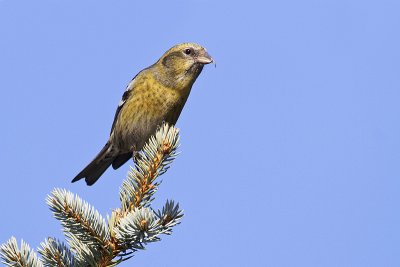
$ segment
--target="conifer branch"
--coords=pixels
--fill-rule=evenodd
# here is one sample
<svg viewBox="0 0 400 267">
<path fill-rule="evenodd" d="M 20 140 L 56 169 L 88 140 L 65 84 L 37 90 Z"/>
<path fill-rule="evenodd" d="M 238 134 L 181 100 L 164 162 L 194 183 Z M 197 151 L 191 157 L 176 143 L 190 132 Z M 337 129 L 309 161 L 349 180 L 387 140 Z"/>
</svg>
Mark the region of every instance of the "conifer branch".
<svg viewBox="0 0 400 267">
<path fill-rule="evenodd" d="M 121 208 L 123 212 L 127 212 L 136 208 L 145 207 L 153 200 L 152 197 L 156 191 L 160 183 L 154 183 L 155 179 L 167 171 L 171 162 L 177 157 L 177 149 L 179 145 L 179 132 L 176 128 L 168 126 L 168 124 L 163 124 L 157 132 L 155 136 L 152 136 L 140 152 L 136 156 L 135 167 L 130 170 L 128 177 L 123 183 L 120 192 Z"/>
<path fill-rule="evenodd" d="M 158 225 L 159 223 L 162 227 L 163 234 L 168 234 L 168 235 L 172 233 L 172 227 L 180 223 L 180 220 L 183 216 L 183 211 L 179 209 L 179 204 L 175 204 L 172 200 L 168 201 L 168 199 L 165 205 L 160 212 L 160 210 L 158 210 L 155 214 L 158 219 Z"/>
<path fill-rule="evenodd" d="M 36 254 L 33 249 L 30 249 L 30 246 L 22 240 L 21 243 L 21 247 L 19 250 L 17 242 L 15 237 L 11 237 L 6 243 L 0 246 L 0 255 L 2 259 L 2 263 L 8 266 L 17 267 L 43 267 L 42 262 L 38 258 Z"/>
<path fill-rule="evenodd" d="M 83 255 L 93 255 L 93 259 L 96 261 L 101 258 L 103 253 L 108 253 L 107 247 L 109 240 L 108 228 L 102 216 L 90 205 L 88 203 L 72 193 L 64 189 L 55 189 L 47 199 L 47 203 L 54 215 L 54 217 L 60 221 L 65 230 L 64 231 L 72 249 L 79 254 L 80 250 L 77 249 L 84 247 L 81 245 L 86 245 L 91 252 L 91 253 L 86 249 L 82 250 L 88 252 Z M 79 247 L 75 246 L 77 240 Z"/>
<path fill-rule="evenodd" d="M 124 181 L 120 189 L 120 195 L 121 207 L 113 211 L 111 216 L 107 216 L 107 222 L 96 209 L 76 195 L 64 189 L 54 189 L 46 201 L 54 215 L 62 224 L 69 248 L 66 244 L 52 238 L 46 239 L 38 250 L 43 258 L 39 259 L 34 251 L 30 249 L 28 245 L 22 241 L 20 250 L 14 237 L 7 242 L 0 247 L 0 256 L 5 264 L 9 266 L 33 267 L 50 266 L 68 267 L 73 266 L 81 267 L 94 266 L 114 266 L 132 257 L 133 252 L 144 249 L 147 243 L 159 241 L 161 234 L 171 234 L 173 227 L 180 223 L 183 213 L 178 204 L 168 200 L 162 210 L 155 211 L 150 205 L 160 183 L 156 181 L 157 177 L 165 173 L 173 160 L 177 155 L 179 136 L 178 128 L 164 124 L 158 129 L 156 133 L 136 156 L 135 164 Z"/>
<path fill-rule="evenodd" d="M 53 266 L 68 267 L 74 267 L 80 265 L 76 261 L 71 251 L 67 245 L 59 241 L 52 238 L 48 238 L 43 243 L 42 241 L 41 246 L 38 250 L 42 257 L 42 261 L 44 265 L 49 267 Z"/>
</svg>

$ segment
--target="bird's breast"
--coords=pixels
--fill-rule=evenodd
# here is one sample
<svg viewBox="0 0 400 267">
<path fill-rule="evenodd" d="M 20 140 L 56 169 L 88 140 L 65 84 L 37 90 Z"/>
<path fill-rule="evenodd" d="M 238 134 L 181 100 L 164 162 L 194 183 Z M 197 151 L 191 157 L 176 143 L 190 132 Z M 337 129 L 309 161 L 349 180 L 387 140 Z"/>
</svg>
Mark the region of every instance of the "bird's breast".
<svg viewBox="0 0 400 267">
<path fill-rule="evenodd" d="M 164 121 L 171 124 L 175 124 L 183 108 L 189 93 L 185 94 L 167 87 L 162 86 L 154 82 L 149 81 L 140 86 L 136 87 L 133 95 L 127 100 L 122 109 L 114 130 L 113 138 L 120 150 L 130 151 L 133 149 L 140 150 L 151 135 L 154 134 L 158 126 Z"/>
</svg>

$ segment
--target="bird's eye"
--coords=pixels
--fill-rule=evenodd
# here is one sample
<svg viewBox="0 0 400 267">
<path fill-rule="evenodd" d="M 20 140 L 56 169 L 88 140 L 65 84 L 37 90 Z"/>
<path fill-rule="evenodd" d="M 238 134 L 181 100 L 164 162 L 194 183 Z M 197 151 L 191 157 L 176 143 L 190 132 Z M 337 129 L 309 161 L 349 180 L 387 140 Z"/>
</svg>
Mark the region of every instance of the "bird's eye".
<svg viewBox="0 0 400 267">
<path fill-rule="evenodd" d="M 184 52 L 186 55 L 190 55 L 192 52 L 192 50 L 188 48 L 187 49 L 186 48 Z"/>
</svg>

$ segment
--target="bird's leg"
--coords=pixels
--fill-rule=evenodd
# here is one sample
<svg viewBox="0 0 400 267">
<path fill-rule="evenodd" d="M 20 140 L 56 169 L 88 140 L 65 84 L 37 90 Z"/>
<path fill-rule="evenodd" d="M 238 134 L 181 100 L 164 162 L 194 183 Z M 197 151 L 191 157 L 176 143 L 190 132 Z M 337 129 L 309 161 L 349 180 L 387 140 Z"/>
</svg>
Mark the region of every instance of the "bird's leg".
<svg viewBox="0 0 400 267">
<path fill-rule="evenodd" d="M 132 159 L 135 163 L 137 160 L 140 156 L 138 152 L 138 151 L 133 150 L 132 155 Z"/>
<path fill-rule="evenodd" d="M 140 155 L 139 151 L 136 151 L 133 147 L 132 152 L 132 159 L 134 163 L 135 168 L 138 170 L 140 170 L 137 168 L 139 168 L 137 164 L 140 157 Z"/>
</svg>

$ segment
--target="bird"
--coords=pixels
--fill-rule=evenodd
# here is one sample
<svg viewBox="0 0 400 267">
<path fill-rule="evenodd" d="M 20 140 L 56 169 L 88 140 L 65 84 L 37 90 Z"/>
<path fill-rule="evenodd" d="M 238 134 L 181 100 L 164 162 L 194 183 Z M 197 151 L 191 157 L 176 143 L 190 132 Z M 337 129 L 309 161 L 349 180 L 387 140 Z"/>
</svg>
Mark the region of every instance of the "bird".
<svg viewBox="0 0 400 267">
<path fill-rule="evenodd" d="M 172 47 L 161 56 L 157 62 L 139 72 L 129 83 L 116 110 L 109 137 L 105 145 L 92 161 L 80 172 L 76 176 L 71 182 L 75 182 L 84 178 L 88 186 L 93 185 L 110 166 L 114 169 L 118 169 L 142 149 L 147 140 L 154 134 L 159 126 L 164 122 L 171 125 L 175 125 L 187 100 L 193 85 L 203 69 L 204 65 L 214 62 L 213 58 L 209 55 L 206 49 L 197 43 L 182 43 Z"/>
</svg>

